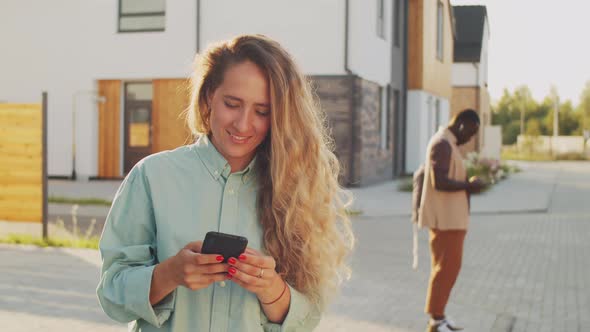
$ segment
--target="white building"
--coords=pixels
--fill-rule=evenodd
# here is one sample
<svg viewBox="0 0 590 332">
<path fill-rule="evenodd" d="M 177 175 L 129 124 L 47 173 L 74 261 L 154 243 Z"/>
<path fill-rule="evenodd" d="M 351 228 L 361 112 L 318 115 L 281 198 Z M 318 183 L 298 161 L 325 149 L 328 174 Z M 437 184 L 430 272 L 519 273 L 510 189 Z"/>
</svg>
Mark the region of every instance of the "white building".
<svg viewBox="0 0 590 332">
<path fill-rule="evenodd" d="M 318 82 L 318 93 L 329 114 L 348 114 L 347 123 L 331 116 L 342 162 L 348 169 L 349 183 L 365 183 L 393 177 L 394 110 L 402 113 L 404 96 L 403 65 L 405 33 L 403 20 L 405 16 L 405 0 L 303 0 L 299 1 L 267 0 L 166 1 L 162 0 L 61 0 L 55 1 L 3 0 L 0 12 L 0 39 L 3 43 L 0 61 L 0 100 L 8 102 L 38 102 L 42 91 L 48 91 L 48 153 L 49 157 L 48 172 L 50 176 L 71 177 L 73 170 L 73 140 L 75 136 L 75 171 L 79 177 L 122 177 L 135 158 L 171 146 L 153 135 L 168 135 L 153 122 L 163 106 L 135 101 L 151 101 L 157 95 L 170 97 L 171 86 L 181 84 L 190 74 L 192 61 L 197 51 L 201 51 L 211 42 L 245 33 L 261 33 L 276 39 L 290 51 L 304 72 Z M 369 111 L 371 102 L 382 106 L 373 111 L 379 120 L 380 144 L 378 154 L 364 150 L 367 125 L 351 125 Z M 136 139 L 129 122 L 146 124 L 146 139 Z M 330 92 L 342 98 L 354 99 L 353 107 L 345 110 L 330 98 Z M 377 161 L 383 164 L 375 176 L 369 176 L 368 163 Z M 177 101 L 164 104 L 179 107 L 184 103 Z M 350 128 L 349 137 L 344 143 L 345 128 Z M 341 89 L 343 82 L 353 82 Z"/>
</svg>

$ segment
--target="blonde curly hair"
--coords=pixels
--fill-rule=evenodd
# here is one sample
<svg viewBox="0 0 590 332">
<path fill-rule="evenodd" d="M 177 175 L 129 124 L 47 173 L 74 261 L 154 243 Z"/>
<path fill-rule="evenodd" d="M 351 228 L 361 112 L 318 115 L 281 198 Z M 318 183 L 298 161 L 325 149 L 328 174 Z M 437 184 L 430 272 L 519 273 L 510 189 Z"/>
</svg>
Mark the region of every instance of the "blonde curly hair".
<svg viewBox="0 0 590 332">
<path fill-rule="evenodd" d="M 351 195 L 338 184 L 340 165 L 333 151 L 334 144 L 327 132 L 326 119 L 312 94 L 309 82 L 305 79 L 289 54 L 276 41 L 261 35 L 242 35 L 230 40 L 213 45 L 195 58 L 195 68 L 191 83 L 191 104 L 187 113 L 188 125 L 194 135 L 210 134 L 211 130 L 210 123 L 210 110 L 207 106 L 207 98 L 222 82 L 225 71 L 232 65 L 246 61 L 252 61 L 266 74 L 269 82 L 271 105 L 271 125 L 269 135 L 258 148 L 257 155 L 258 190 L 257 211 L 264 230 L 263 238 L 266 251 L 276 260 L 278 273 L 291 285 L 321 307 L 325 307 L 343 279 L 348 278 L 350 274 L 346 259 L 355 243 L 346 209 L 351 201 Z"/>
</svg>

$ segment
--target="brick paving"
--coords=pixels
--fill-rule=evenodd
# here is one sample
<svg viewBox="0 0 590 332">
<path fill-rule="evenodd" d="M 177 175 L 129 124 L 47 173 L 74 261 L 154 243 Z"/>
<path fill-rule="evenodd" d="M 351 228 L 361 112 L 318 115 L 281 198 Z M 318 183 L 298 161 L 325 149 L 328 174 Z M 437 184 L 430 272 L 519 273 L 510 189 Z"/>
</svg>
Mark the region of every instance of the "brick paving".
<svg viewBox="0 0 590 332">
<path fill-rule="evenodd" d="M 447 312 L 470 331 L 559 332 L 573 332 L 590 331 L 590 206 L 590 163 L 565 163 L 555 178 L 547 213 L 474 215 L 466 241 L 464 263 Z M 353 276 L 323 319 L 317 331 L 410 332 L 425 330 L 427 318 L 423 310 L 429 267 L 427 235 L 423 230 L 420 235 L 420 265 L 417 271 L 411 269 L 411 226 L 407 217 L 380 216 L 372 217 L 360 216 L 353 221 L 358 243 L 351 261 Z M 0 320 L 4 331 L 14 332 L 29 331 L 126 331 L 125 326 L 111 322 L 100 310 L 94 295 L 100 263 L 96 251 L 85 250 L 41 249 L 32 247 L 0 245 Z"/>
</svg>

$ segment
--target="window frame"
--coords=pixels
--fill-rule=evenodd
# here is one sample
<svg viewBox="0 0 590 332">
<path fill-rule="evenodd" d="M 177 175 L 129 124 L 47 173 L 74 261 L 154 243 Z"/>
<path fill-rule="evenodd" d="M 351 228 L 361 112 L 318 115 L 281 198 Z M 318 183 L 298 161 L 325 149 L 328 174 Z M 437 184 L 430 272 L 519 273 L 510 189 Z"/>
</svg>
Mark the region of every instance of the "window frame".
<svg viewBox="0 0 590 332">
<path fill-rule="evenodd" d="M 385 21 L 385 0 L 376 0 L 376 28 L 377 36 L 385 41 L 386 37 L 385 31 L 386 26 Z"/>
<path fill-rule="evenodd" d="M 126 33 L 149 32 L 164 32 L 166 28 L 165 18 L 166 16 L 166 10 L 159 12 L 153 12 L 131 13 L 126 13 L 126 14 L 122 12 L 122 4 L 124 0 L 118 0 L 118 10 L 117 29 L 117 33 Z M 122 30 L 121 26 L 121 22 L 122 18 L 131 17 L 160 17 L 161 15 L 164 19 L 164 26 L 161 28 L 136 29 L 128 30 Z M 163 0 L 165 5 L 167 0 Z"/>
<path fill-rule="evenodd" d="M 439 61 L 444 61 L 444 3 L 439 0 L 437 3 L 437 9 L 436 16 L 437 14 L 436 25 L 436 56 Z"/>
</svg>

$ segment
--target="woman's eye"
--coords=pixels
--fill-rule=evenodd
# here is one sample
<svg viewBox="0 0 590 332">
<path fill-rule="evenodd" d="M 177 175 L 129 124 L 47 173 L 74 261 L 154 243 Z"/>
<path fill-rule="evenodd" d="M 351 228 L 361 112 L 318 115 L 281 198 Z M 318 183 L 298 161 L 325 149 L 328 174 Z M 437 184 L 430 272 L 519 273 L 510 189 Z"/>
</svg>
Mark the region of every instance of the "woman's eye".
<svg viewBox="0 0 590 332">
<path fill-rule="evenodd" d="M 270 111 L 257 111 L 257 115 L 258 114 L 261 116 L 268 116 L 270 113 Z"/>
<path fill-rule="evenodd" d="M 239 106 L 238 104 L 234 104 L 226 102 L 224 102 L 225 105 L 230 108 L 238 108 Z"/>
</svg>

